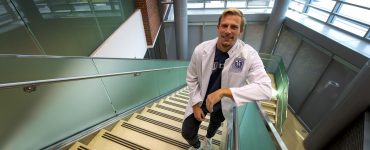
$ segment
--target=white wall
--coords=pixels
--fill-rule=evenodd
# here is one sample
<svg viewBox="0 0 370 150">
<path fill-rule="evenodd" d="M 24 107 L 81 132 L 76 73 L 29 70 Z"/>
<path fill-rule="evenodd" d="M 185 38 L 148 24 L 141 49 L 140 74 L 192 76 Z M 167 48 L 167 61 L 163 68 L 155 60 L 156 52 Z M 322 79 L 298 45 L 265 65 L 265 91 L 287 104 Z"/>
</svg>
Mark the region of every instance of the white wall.
<svg viewBox="0 0 370 150">
<path fill-rule="evenodd" d="M 97 57 L 120 58 L 144 58 L 147 49 L 147 45 L 146 41 L 144 28 L 142 19 L 142 15 L 139 9 L 138 9 L 113 33 L 91 54 L 91 57 Z"/>
</svg>

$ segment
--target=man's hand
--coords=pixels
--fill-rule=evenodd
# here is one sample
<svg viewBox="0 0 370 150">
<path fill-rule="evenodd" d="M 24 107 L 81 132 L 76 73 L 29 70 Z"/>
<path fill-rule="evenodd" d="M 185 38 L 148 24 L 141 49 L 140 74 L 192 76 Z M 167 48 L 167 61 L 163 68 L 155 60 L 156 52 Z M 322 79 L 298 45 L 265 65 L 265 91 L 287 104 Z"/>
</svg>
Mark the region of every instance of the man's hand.
<svg viewBox="0 0 370 150">
<path fill-rule="evenodd" d="M 194 116 L 199 122 L 202 122 L 205 118 L 205 116 L 201 108 L 198 104 L 197 104 L 193 106 L 193 110 Z"/>
<path fill-rule="evenodd" d="M 231 98 L 232 100 L 232 94 L 229 88 L 222 88 L 220 89 L 219 89 L 212 93 L 208 95 L 206 101 L 207 101 L 206 104 L 207 109 L 210 113 L 213 112 L 213 107 L 216 103 L 220 101 L 223 96 L 226 96 Z"/>
</svg>

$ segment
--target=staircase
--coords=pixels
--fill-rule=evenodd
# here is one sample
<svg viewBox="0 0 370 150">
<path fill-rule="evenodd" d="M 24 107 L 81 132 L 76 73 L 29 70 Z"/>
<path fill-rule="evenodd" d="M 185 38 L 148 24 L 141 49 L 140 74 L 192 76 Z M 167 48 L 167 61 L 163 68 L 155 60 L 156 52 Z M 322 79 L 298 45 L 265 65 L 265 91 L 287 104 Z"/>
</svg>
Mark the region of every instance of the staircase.
<svg viewBox="0 0 370 150">
<path fill-rule="evenodd" d="M 276 125 L 277 119 L 277 112 L 278 112 L 277 108 L 278 100 L 276 96 L 274 96 L 269 100 L 260 101 L 261 105 L 262 105 L 263 109 L 268 115 L 271 121 L 274 125 Z M 276 90 L 276 84 L 275 79 L 273 74 L 269 73 L 268 72 L 268 76 L 269 76 L 271 80 L 272 86 L 273 89 Z"/>
<path fill-rule="evenodd" d="M 124 150 L 128 149 L 143 150 L 147 150 L 151 149 L 156 150 L 180 150 L 187 149 L 191 146 L 181 137 L 181 128 L 189 94 L 186 87 L 179 90 L 143 109 L 133 114 L 129 117 L 124 118 L 117 122 L 112 129 L 102 129 L 92 138 L 88 140 L 83 139 L 73 144 L 69 149 L 72 150 L 113 150 L 120 149 Z M 226 125 L 223 123 L 219 130 L 213 138 L 213 149 L 224 149 L 226 138 Z M 209 120 L 209 114 L 202 123 L 199 132 L 200 139 L 204 140 Z"/>
</svg>

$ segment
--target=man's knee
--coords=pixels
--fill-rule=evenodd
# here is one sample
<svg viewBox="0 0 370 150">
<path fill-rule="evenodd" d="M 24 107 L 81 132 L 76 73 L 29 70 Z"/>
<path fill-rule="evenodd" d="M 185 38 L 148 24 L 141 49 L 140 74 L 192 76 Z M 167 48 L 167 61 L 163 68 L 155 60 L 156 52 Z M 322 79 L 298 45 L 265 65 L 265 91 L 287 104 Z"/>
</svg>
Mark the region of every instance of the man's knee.
<svg viewBox="0 0 370 150">
<path fill-rule="evenodd" d="M 191 115 L 192 116 L 188 116 L 184 121 L 182 125 L 182 134 L 183 138 L 189 140 L 187 139 L 192 139 L 197 136 L 197 132 L 198 130 L 196 129 L 200 127 L 197 127 L 200 123 L 196 121 L 196 119 Z"/>
<path fill-rule="evenodd" d="M 191 139 L 195 137 L 195 136 L 194 132 L 190 129 L 188 125 L 184 124 L 183 124 L 182 128 L 182 132 L 181 132 L 184 139 Z"/>
<path fill-rule="evenodd" d="M 185 139 L 192 139 L 194 135 L 190 132 L 185 132 L 187 131 L 182 130 L 182 137 Z"/>
</svg>

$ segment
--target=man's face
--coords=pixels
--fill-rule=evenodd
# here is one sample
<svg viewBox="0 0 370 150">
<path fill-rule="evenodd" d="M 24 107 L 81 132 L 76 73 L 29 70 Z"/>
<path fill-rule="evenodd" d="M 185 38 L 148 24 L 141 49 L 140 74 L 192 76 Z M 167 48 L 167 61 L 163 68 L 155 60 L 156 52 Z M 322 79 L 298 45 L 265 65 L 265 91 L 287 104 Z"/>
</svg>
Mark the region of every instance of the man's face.
<svg viewBox="0 0 370 150">
<path fill-rule="evenodd" d="M 240 35 L 243 31 L 241 29 L 240 25 L 242 20 L 240 16 L 234 15 L 227 15 L 222 18 L 221 19 L 219 26 L 217 27 L 218 37 L 217 46 L 222 50 L 229 50 L 233 46 Z"/>
</svg>

